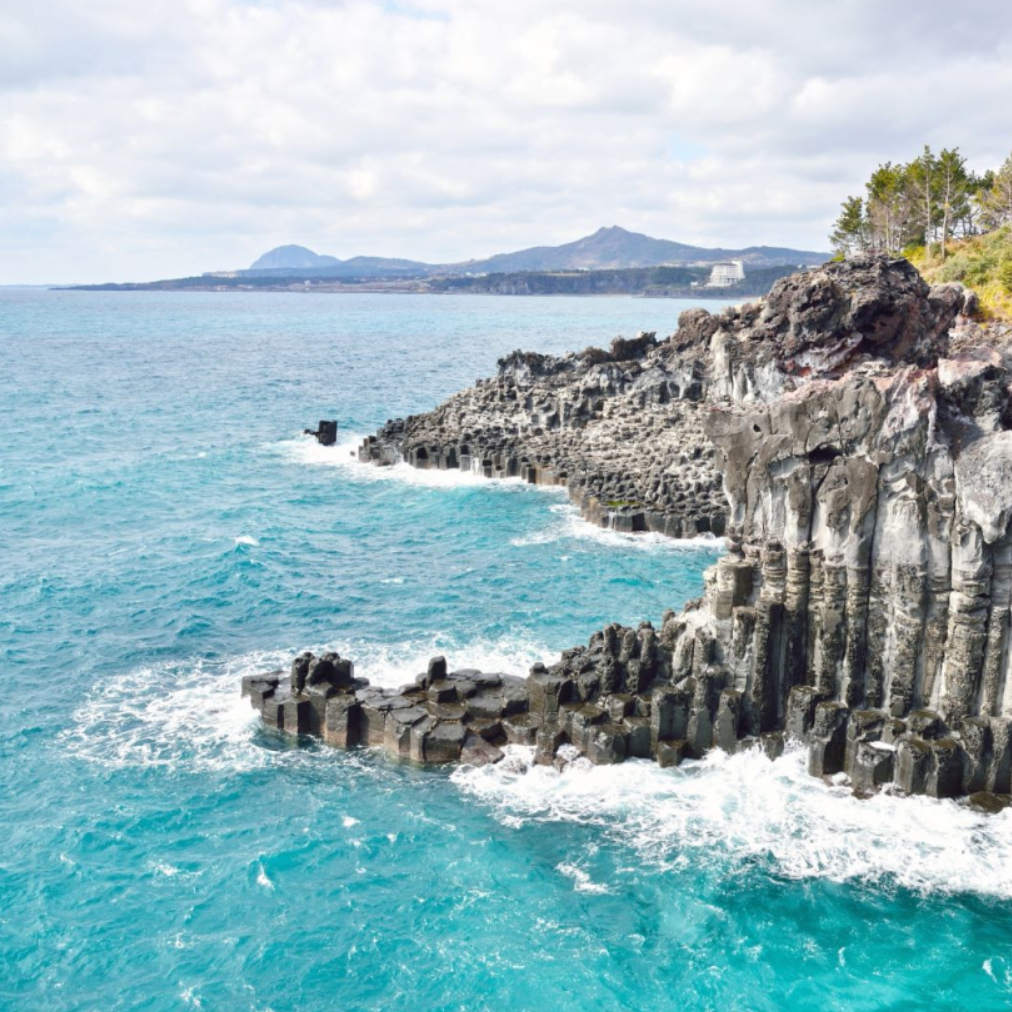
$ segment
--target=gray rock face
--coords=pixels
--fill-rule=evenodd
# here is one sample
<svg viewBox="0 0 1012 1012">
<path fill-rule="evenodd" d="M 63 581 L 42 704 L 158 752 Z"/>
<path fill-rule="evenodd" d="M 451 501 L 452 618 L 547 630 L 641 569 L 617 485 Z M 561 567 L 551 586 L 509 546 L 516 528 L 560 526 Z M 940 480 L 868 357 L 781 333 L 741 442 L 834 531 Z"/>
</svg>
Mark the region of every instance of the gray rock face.
<svg viewBox="0 0 1012 1012">
<path fill-rule="evenodd" d="M 957 460 L 955 467 L 956 486 L 962 514 L 979 527 L 986 543 L 990 545 L 999 541 L 1005 534 L 1012 511 L 1012 431 L 1001 431 L 984 436 L 964 449 Z"/>
<path fill-rule="evenodd" d="M 728 552 L 704 577 L 704 596 L 680 614 L 667 613 L 660 629 L 609 626 L 550 666 L 539 665 L 508 693 L 470 672 L 466 679 L 430 670 L 421 699 L 414 688 L 395 698 L 360 689 L 367 739 L 402 742 L 397 707 L 416 709 L 420 735 L 455 721 L 462 727 L 407 752 L 420 758 L 491 755 L 504 741 L 535 745 L 537 761 L 552 763 L 563 745 L 597 763 L 649 755 L 665 766 L 717 746 L 729 751 L 754 746 L 775 757 L 788 737 L 808 744 L 813 775 L 847 774 L 860 793 L 884 787 L 935 796 L 1009 794 L 1012 771 L 1012 531 L 1012 362 L 1006 334 L 981 328 L 966 317 L 974 299 L 958 285 L 928 287 L 905 261 L 867 256 L 782 279 L 764 302 L 711 315 L 700 309 L 683 314 L 678 332 L 663 342 L 650 335 L 560 358 L 517 352 L 500 362 L 498 376 L 457 395 L 429 414 L 389 423 L 363 445 L 361 459 L 379 464 L 404 459 L 419 467 L 461 468 L 566 485 L 589 518 L 626 530 L 654 530 L 679 537 L 705 530 L 727 533 Z M 248 693 L 268 724 L 322 724 L 318 709 L 306 709 L 270 676 L 249 683 Z M 304 694 L 314 696 L 307 667 Z"/>
</svg>

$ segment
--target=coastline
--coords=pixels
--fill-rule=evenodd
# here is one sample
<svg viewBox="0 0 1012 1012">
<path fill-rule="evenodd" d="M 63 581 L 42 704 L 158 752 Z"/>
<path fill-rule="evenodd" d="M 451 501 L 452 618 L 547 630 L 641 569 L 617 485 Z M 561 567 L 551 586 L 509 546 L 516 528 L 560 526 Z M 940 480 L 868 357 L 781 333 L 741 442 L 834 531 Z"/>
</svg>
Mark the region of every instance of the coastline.
<svg viewBox="0 0 1012 1012">
<path fill-rule="evenodd" d="M 960 625 L 940 640 L 938 621 L 919 645 L 901 626 L 894 631 L 871 610 L 891 572 L 887 548 L 869 557 L 884 528 L 899 533 L 881 496 L 894 480 L 882 466 L 895 459 L 899 471 L 938 467 L 921 431 L 936 415 L 925 399 L 947 397 L 966 425 L 994 425 L 963 384 L 1002 363 L 999 352 L 962 354 L 974 299 L 958 285 L 929 289 L 906 262 L 869 257 L 787 278 L 765 302 L 727 310 L 717 319 L 700 309 L 684 313 L 677 333 L 661 344 L 650 334 L 560 359 L 519 352 L 500 361 L 498 375 L 449 400 L 429 415 L 393 420 L 361 445 L 359 460 L 383 467 L 401 460 L 419 469 L 453 469 L 565 488 L 587 520 L 625 532 L 722 533 L 729 515 L 728 553 L 704 576 L 704 595 L 655 629 L 647 622 L 635 630 L 612 624 L 548 668 L 536 664 L 510 704 L 527 716 L 522 727 L 505 720 L 519 711 L 486 707 L 492 731 L 468 708 L 469 685 L 479 673 L 447 672 L 443 661 L 398 694 L 358 699 L 355 685 L 321 676 L 323 701 L 303 700 L 305 679 L 296 670 L 257 683 L 257 705 L 275 726 L 327 736 L 328 693 L 342 693 L 339 744 L 378 743 L 426 762 L 428 735 L 442 736 L 432 762 L 460 758 L 465 742 L 499 762 L 502 745 L 536 744 L 537 762 L 554 763 L 568 748 L 598 764 L 643 756 L 671 766 L 716 747 L 728 752 L 755 747 L 778 756 L 788 739 L 805 743 L 813 776 L 844 777 L 858 795 L 887 789 L 942 798 L 971 794 L 977 804 L 997 810 L 1009 803 L 1012 773 L 1012 722 L 1004 714 L 1003 675 L 984 671 L 983 656 L 960 645 Z M 959 499 L 950 502 L 991 541 L 1006 537 L 1007 514 L 991 518 L 966 467 Z M 686 500 L 686 490 L 713 487 L 714 466 L 722 473 L 727 512 L 691 520 L 666 512 Z M 873 338 L 846 336 L 838 347 L 812 306 L 828 300 L 845 328 L 850 313 Z M 719 465 L 698 442 L 669 478 L 650 461 L 698 434 L 719 454 Z M 1004 467 L 1004 433 L 981 440 L 983 469 Z M 915 598 L 890 602 L 906 614 L 920 606 Z M 941 666 L 940 676 L 917 673 L 917 664 Z M 403 709 L 421 730 L 415 733 L 395 714 Z M 675 440 L 657 440 L 675 422 Z M 622 448 L 637 470 L 622 469 Z M 898 516 L 910 514 L 902 493 Z"/>
<path fill-rule="evenodd" d="M 700 300 L 741 304 L 759 296 L 719 294 L 717 289 L 711 295 L 694 290 L 669 295 L 637 292 L 546 292 L 512 293 L 485 291 L 435 291 L 407 288 L 374 288 L 361 285 L 329 288 L 321 286 L 276 286 L 223 287 L 218 286 L 175 288 L 144 284 L 111 284 L 107 285 L 59 285 L 9 286 L 65 292 L 152 292 L 238 294 L 250 293 L 315 295 L 348 294 L 416 295 L 462 297 L 486 296 L 500 298 L 619 299 L 645 299 Z"/>
</svg>

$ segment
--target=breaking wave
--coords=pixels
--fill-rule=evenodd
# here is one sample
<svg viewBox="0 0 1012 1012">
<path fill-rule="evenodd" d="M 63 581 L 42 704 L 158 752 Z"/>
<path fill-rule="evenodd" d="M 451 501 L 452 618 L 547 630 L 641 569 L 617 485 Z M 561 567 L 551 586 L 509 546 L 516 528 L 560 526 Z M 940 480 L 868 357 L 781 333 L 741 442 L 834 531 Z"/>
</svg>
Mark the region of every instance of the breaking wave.
<svg viewBox="0 0 1012 1012">
<path fill-rule="evenodd" d="M 530 534 L 512 539 L 511 544 L 516 547 L 523 547 L 557 542 L 572 539 L 589 541 L 608 548 L 619 549 L 623 552 L 633 551 L 664 552 L 675 554 L 702 549 L 713 550 L 721 547 L 722 540 L 711 534 L 703 534 L 693 538 L 675 539 L 654 532 L 626 533 L 603 528 L 586 520 L 580 515 L 579 508 L 572 502 L 552 504 L 549 508 L 551 518 L 547 526 Z"/>
<path fill-rule="evenodd" d="M 519 489 L 536 488 L 565 495 L 564 489 L 547 486 L 532 486 L 518 478 L 487 478 L 475 472 L 467 472 L 456 469 L 444 470 L 416 468 L 404 462 L 388 466 L 361 465 L 356 454 L 364 436 L 348 434 L 343 440 L 331 446 L 324 446 L 312 437 L 304 436 L 265 445 L 264 449 L 279 453 L 291 463 L 307 466 L 319 466 L 340 469 L 345 477 L 357 482 L 395 482 L 429 488 L 487 487 L 491 485 Z"/>
<path fill-rule="evenodd" d="M 524 547 L 575 539 L 589 541 L 602 546 L 622 550 L 682 552 L 700 549 L 709 550 L 721 547 L 722 540 L 711 534 L 703 534 L 693 538 L 673 539 L 657 533 L 625 533 L 603 528 L 582 518 L 578 507 L 568 500 L 568 490 L 558 486 L 534 486 L 518 478 L 490 479 L 473 472 L 418 469 L 404 462 L 384 467 L 360 464 L 356 453 L 363 436 L 350 434 L 341 442 L 329 447 L 320 445 L 314 438 L 306 436 L 266 445 L 272 452 L 279 452 L 290 462 L 302 465 L 331 467 L 342 470 L 342 476 L 357 482 L 397 482 L 418 487 L 440 489 L 491 487 L 510 491 L 532 490 L 565 500 L 550 505 L 547 525 L 531 533 L 511 540 L 513 547 Z"/>
<path fill-rule="evenodd" d="M 602 768 L 577 761 L 562 772 L 530 763 L 532 750 L 510 747 L 510 760 L 497 766 L 457 769 L 451 778 L 465 795 L 490 808 L 503 825 L 518 827 L 531 820 L 593 824 L 611 839 L 635 850 L 640 859 L 662 871 L 724 869 L 750 863 L 788 880 L 821 879 L 905 888 L 917 892 L 971 893 L 1002 899 L 1012 899 L 1012 810 L 990 817 L 957 802 L 881 795 L 858 801 L 845 787 L 832 787 L 807 774 L 804 750 L 793 749 L 774 763 L 757 751 L 731 756 L 718 752 L 667 771 L 643 760 Z M 608 888 L 608 883 L 590 883 L 579 869 L 565 869 L 579 888 Z"/>
</svg>

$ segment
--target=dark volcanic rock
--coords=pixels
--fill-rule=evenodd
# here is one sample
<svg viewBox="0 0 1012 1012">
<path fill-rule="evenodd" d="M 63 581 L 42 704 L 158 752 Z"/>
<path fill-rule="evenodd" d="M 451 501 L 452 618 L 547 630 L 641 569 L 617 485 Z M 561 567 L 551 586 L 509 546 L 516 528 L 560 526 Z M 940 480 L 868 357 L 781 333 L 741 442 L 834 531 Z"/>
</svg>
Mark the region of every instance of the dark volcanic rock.
<svg viewBox="0 0 1012 1012">
<path fill-rule="evenodd" d="M 933 292 L 908 261 L 870 255 L 828 265 L 818 270 L 792 275 L 777 282 L 767 297 L 752 333 L 753 339 L 773 342 L 780 366 L 789 372 L 827 372 L 839 369 L 861 354 L 879 354 L 896 361 L 930 361 L 937 356 L 940 339 L 946 334 L 963 306 L 962 286 L 940 286 Z"/>
</svg>

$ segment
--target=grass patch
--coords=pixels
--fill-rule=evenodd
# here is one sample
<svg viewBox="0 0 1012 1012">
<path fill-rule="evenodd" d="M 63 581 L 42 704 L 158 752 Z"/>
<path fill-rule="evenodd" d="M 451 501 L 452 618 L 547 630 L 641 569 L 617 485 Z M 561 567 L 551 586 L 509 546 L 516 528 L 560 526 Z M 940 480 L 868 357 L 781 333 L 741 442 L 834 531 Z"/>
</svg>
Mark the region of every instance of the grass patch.
<svg viewBox="0 0 1012 1012">
<path fill-rule="evenodd" d="M 1006 226 L 993 232 L 949 243 L 948 255 L 943 262 L 938 246 L 908 248 L 904 254 L 930 284 L 958 281 L 975 290 L 980 300 L 981 316 L 985 319 L 1012 320 L 1012 226 Z"/>
</svg>

